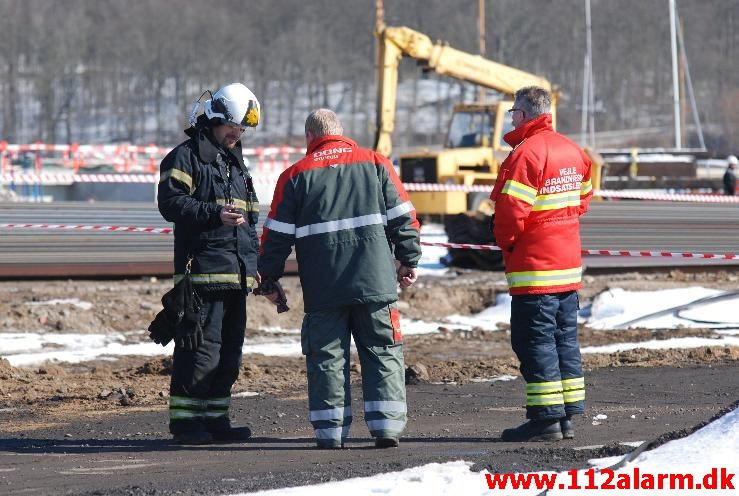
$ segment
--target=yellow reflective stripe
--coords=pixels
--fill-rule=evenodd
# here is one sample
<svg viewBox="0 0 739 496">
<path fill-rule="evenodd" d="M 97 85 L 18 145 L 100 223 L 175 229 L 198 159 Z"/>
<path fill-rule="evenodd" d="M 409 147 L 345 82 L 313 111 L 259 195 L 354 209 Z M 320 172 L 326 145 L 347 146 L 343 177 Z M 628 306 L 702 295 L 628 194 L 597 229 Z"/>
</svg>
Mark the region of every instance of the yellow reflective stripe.
<svg viewBox="0 0 739 496">
<path fill-rule="evenodd" d="M 233 283 L 238 284 L 240 283 L 239 274 L 192 274 L 192 278 L 193 284 L 202 284 L 225 283 Z"/>
<path fill-rule="evenodd" d="M 584 401 L 585 397 L 585 391 L 582 389 L 575 391 L 565 391 L 563 394 L 563 398 L 565 403 L 569 403 L 581 401 Z"/>
<path fill-rule="evenodd" d="M 560 405 L 564 403 L 564 401 L 562 393 L 554 393 L 556 394 L 536 395 L 531 395 L 527 396 L 526 406 L 539 406 Z"/>
<path fill-rule="evenodd" d="M 193 284 L 229 283 L 239 284 L 239 274 L 191 274 Z M 174 279 L 174 283 L 176 284 L 185 277 L 183 274 L 175 274 Z"/>
<path fill-rule="evenodd" d="M 238 208 L 240 208 L 248 212 L 259 212 L 259 208 L 258 204 L 239 199 L 232 199 L 232 204 Z M 226 204 L 226 200 L 222 198 L 215 199 L 217 204 L 222 206 Z"/>
<path fill-rule="evenodd" d="M 512 180 L 507 180 L 501 191 L 501 193 L 509 195 L 520 199 L 530 204 L 534 204 L 536 197 L 537 190 L 525 184 Z"/>
<path fill-rule="evenodd" d="M 172 168 L 168 170 L 161 173 L 160 178 L 160 182 L 164 181 L 171 177 L 171 178 L 176 180 L 186 185 L 191 193 L 193 192 L 193 184 L 192 177 L 188 174 L 176 168 Z"/>
<path fill-rule="evenodd" d="M 224 417 L 228 416 L 228 412 L 229 411 L 226 410 L 222 411 L 217 411 L 205 412 L 204 417 L 207 418 L 217 418 Z"/>
<path fill-rule="evenodd" d="M 581 195 L 585 195 L 592 191 L 592 180 L 588 180 L 581 183 L 581 187 L 580 192 Z"/>
<path fill-rule="evenodd" d="M 562 393 L 562 385 L 560 381 L 551 381 L 553 382 L 530 383 L 526 384 L 526 394 L 537 393 Z"/>
<path fill-rule="evenodd" d="M 545 286 L 552 286 L 569 284 L 581 282 L 582 273 L 582 267 L 570 269 L 543 271 L 532 271 L 514 272 L 506 273 L 506 278 L 510 287 Z"/>
<path fill-rule="evenodd" d="M 564 391 L 575 390 L 575 389 L 584 388 L 584 380 L 583 376 L 578 378 L 566 379 L 561 381 L 562 385 Z"/>
<path fill-rule="evenodd" d="M 212 398 L 207 400 L 207 403 L 208 407 L 220 406 L 223 407 L 228 407 L 230 406 L 231 398 L 229 397 L 225 397 L 223 398 Z"/>
<path fill-rule="evenodd" d="M 193 284 L 208 284 L 227 283 L 240 284 L 240 278 L 239 274 L 191 274 Z M 246 281 L 246 286 L 250 288 L 255 284 L 255 280 L 252 276 L 247 276 Z M 174 274 L 174 285 L 179 282 L 184 278 L 184 274 Z"/>
<path fill-rule="evenodd" d="M 580 207 L 580 192 L 576 190 L 567 192 L 536 196 L 535 202 L 532 211 L 540 211 L 557 209 L 569 207 Z"/>
<path fill-rule="evenodd" d="M 206 401 L 201 399 L 188 397 L 176 396 L 171 396 L 169 402 L 170 408 L 177 407 L 194 407 L 205 408 Z"/>
<path fill-rule="evenodd" d="M 185 410 L 180 410 L 170 409 L 169 413 L 170 419 L 178 420 L 183 419 L 198 419 L 203 417 L 203 412 L 197 412 Z"/>
</svg>

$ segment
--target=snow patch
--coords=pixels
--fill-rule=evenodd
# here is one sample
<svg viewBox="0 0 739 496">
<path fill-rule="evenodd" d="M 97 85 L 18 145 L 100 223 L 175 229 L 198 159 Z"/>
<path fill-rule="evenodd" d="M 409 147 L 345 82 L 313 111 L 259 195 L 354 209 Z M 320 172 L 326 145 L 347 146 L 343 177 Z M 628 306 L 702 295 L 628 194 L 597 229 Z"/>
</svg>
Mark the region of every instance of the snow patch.
<svg viewBox="0 0 739 496">
<path fill-rule="evenodd" d="M 719 290 L 697 287 L 691 287 L 649 292 L 633 292 L 618 288 L 610 289 L 599 294 L 593 301 L 591 309 L 591 316 L 586 322 L 593 329 L 611 329 L 618 328 L 629 322 L 645 318 L 630 326 L 654 329 L 674 328 L 679 326 L 690 327 L 705 327 L 705 324 L 699 323 L 671 314 L 645 319 L 649 315 L 693 302 L 706 297 L 713 296 L 723 293 Z M 729 315 L 730 309 L 733 305 L 729 302 L 720 301 L 712 305 L 714 313 L 720 308 L 723 315 Z"/>
<path fill-rule="evenodd" d="M 459 460 L 445 463 L 433 463 L 396 472 L 321 484 L 248 493 L 254 496 L 342 496 L 349 494 L 360 496 L 384 495 L 389 496 L 404 496 L 411 495 L 440 496 L 453 495 L 480 496 L 492 494 L 512 494 L 526 496 L 540 494 L 542 489 L 522 489 L 494 492 L 489 489 L 485 477 L 488 471 L 474 472 L 470 470 L 472 463 Z M 633 468 L 638 468 L 642 476 L 646 474 L 664 474 L 691 474 L 695 482 L 701 482 L 704 475 L 715 469 L 725 468 L 727 472 L 736 474 L 739 469 L 739 414 L 738 408 L 687 437 L 669 442 L 655 449 L 641 454 L 621 468 L 616 470 L 612 483 L 618 481 L 619 473 L 633 477 Z M 615 491 L 592 489 L 575 490 L 554 488 L 546 493 L 550 496 L 570 495 L 612 495 Z M 616 491 L 625 494 L 643 494 L 657 495 L 680 494 L 695 494 L 695 491 L 655 490 L 644 490 Z M 589 460 L 589 463 L 599 469 L 614 465 L 624 458 L 618 456 Z M 557 481 L 569 484 L 572 480 L 567 472 L 557 474 Z M 596 473 L 594 479 L 598 487 L 606 481 L 607 474 Z M 721 495 L 736 494 L 735 490 L 711 490 L 710 494 Z M 590 481 L 584 470 L 578 470 L 578 481 Z M 642 443 L 621 443 L 632 445 L 637 445 Z M 241 496 L 247 493 L 232 496 Z"/>
<path fill-rule="evenodd" d="M 231 397 L 233 398 L 248 397 L 252 397 L 257 396 L 260 394 L 258 392 L 246 391 L 242 391 L 244 392 L 232 393 Z"/>
<path fill-rule="evenodd" d="M 72 305 L 84 310 L 88 310 L 92 308 L 93 304 L 90 302 L 80 300 L 77 298 L 71 298 L 69 299 L 57 299 L 42 301 L 34 301 L 26 302 L 27 305 L 36 306 L 41 306 L 68 305 Z"/>
<path fill-rule="evenodd" d="M 581 350 L 581 354 L 600 353 L 604 353 L 608 354 L 636 349 L 683 349 L 719 346 L 739 346 L 739 337 L 726 336 L 718 338 L 688 337 L 676 338 L 664 340 L 654 340 L 630 343 L 617 343 L 608 345 L 583 347 Z"/>
<path fill-rule="evenodd" d="M 477 314 L 471 316 L 455 315 L 451 315 L 445 319 L 450 323 L 467 325 L 473 327 L 478 327 L 484 330 L 494 331 L 498 330 L 498 323 L 506 324 L 510 322 L 511 308 L 511 296 L 507 293 L 501 293 L 496 296 L 496 305 L 487 308 Z"/>
<path fill-rule="evenodd" d="M 417 274 L 420 276 L 442 276 L 449 273 L 449 268 L 440 263 L 439 259 L 448 253 L 448 249 L 443 247 L 422 245 L 422 255 L 417 268 Z M 443 225 L 437 224 L 423 224 L 420 232 L 422 241 L 445 243 L 449 241 L 444 229 Z"/>
</svg>

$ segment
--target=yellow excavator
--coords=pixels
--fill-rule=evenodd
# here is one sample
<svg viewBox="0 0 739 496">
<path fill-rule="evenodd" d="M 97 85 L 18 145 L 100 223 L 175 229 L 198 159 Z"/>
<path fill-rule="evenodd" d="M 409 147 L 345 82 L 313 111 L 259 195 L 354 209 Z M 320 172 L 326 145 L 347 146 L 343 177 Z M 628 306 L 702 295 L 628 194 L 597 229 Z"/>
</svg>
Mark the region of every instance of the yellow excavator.
<svg viewBox="0 0 739 496">
<path fill-rule="evenodd" d="M 445 43 L 433 43 L 428 36 L 407 27 L 390 27 L 381 25 L 377 33 L 380 41 L 380 64 L 378 70 L 378 93 L 377 128 L 374 149 L 380 153 L 389 157 L 392 150 L 391 136 L 394 129 L 395 119 L 399 61 L 405 56 L 415 59 L 427 70 L 494 90 L 509 98 L 493 103 L 456 104 L 445 141 L 441 150 L 402 154 L 399 158 L 400 175 L 403 182 L 473 185 L 478 184 L 493 185 L 500 165 L 511 149 L 501 138 L 512 128 L 507 112 L 513 105 L 511 97 L 522 87 L 536 85 L 551 91 L 553 96 L 552 113 L 556 117 L 556 100 L 558 93 L 547 79 L 451 47 Z M 469 195 L 462 191 L 409 193 L 418 214 L 456 214 L 474 207 L 486 194 Z"/>
</svg>

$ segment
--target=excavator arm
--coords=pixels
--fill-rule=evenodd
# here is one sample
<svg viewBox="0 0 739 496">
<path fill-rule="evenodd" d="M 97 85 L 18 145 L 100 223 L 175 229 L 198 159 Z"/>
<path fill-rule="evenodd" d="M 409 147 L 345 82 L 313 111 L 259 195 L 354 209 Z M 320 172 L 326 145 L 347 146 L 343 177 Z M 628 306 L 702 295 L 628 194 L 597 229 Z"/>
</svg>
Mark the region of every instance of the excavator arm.
<svg viewBox="0 0 739 496">
<path fill-rule="evenodd" d="M 417 60 L 428 69 L 442 75 L 469 82 L 512 96 L 521 87 L 536 85 L 552 91 L 551 83 L 544 78 L 484 58 L 455 49 L 443 43 L 433 43 L 429 37 L 407 27 L 387 27 L 383 26 L 377 34 L 380 40 L 380 65 L 378 69 L 377 130 L 375 141 L 375 150 L 388 157 L 392 149 L 391 135 L 394 127 L 397 93 L 398 68 L 401 57 L 407 56 Z M 556 99 L 556 91 L 552 95 Z"/>
</svg>

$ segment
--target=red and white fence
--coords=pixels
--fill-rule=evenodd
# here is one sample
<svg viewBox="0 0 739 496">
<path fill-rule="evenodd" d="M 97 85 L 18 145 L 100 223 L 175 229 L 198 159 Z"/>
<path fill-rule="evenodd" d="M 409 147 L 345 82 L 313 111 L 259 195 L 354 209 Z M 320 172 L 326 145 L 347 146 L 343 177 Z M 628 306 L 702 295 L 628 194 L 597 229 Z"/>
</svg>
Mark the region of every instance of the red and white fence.
<svg viewBox="0 0 739 496">
<path fill-rule="evenodd" d="M 28 174 L 32 168 L 36 174 L 42 175 L 44 164 L 55 163 L 76 173 L 87 167 L 104 164 L 112 166 L 117 173 L 127 174 L 132 173 L 156 173 L 161 159 L 172 149 L 153 145 L 140 146 L 127 144 L 113 145 L 55 144 L 34 143 L 28 144 L 11 144 L 0 140 L 0 174 L 14 174 L 20 167 L 12 164 L 24 158 L 29 164 L 20 169 L 22 174 Z M 244 148 L 244 155 L 253 162 L 257 170 L 268 172 L 284 170 L 296 157 L 305 153 L 305 148 L 271 145 L 269 146 Z"/>
<path fill-rule="evenodd" d="M 115 145 L 47 144 L 40 143 L 22 144 L 11 144 L 0 140 L 0 184 L 39 185 L 69 185 L 77 182 L 92 183 L 156 183 L 158 179 L 158 165 L 170 149 L 153 145 L 139 146 L 127 144 Z M 243 148 L 244 154 L 253 167 L 259 198 L 270 198 L 280 172 L 306 153 L 304 148 L 272 145 L 271 146 Z M 593 193 L 601 198 L 713 203 L 739 203 L 739 196 L 734 197 L 717 194 L 681 194 L 653 191 L 626 190 L 622 191 L 597 190 Z M 455 191 L 490 193 L 493 185 L 471 185 L 416 183 L 404 183 L 406 190 L 412 192 L 432 192 Z M 116 173 L 83 173 L 84 169 L 103 164 L 112 165 Z M 69 172 L 53 173 L 43 172 L 45 164 L 53 163 L 68 168 Z M 26 159 L 26 167 L 11 164 Z"/>
</svg>

